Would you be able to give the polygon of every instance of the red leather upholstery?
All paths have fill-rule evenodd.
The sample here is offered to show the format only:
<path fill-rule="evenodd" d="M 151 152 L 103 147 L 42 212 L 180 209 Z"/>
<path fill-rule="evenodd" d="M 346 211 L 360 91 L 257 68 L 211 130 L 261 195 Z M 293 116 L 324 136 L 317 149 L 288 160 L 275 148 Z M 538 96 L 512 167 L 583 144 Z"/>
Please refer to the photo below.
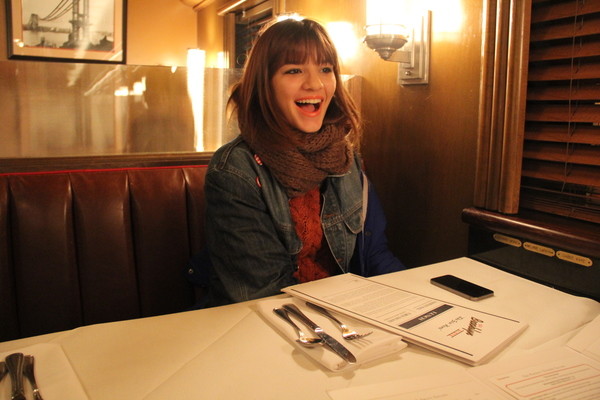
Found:
<path fill-rule="evenodd" d="M 83 325 L 176 312 L 188 309 L 194 303 L 193 290 L 185 279 L 183 271 L 189 257 L 200 250 L 204 243 L 204 186 L 205 166 L 176 167 L 13 174 L 0 175 L 0 341 L 74 328 Z"/>

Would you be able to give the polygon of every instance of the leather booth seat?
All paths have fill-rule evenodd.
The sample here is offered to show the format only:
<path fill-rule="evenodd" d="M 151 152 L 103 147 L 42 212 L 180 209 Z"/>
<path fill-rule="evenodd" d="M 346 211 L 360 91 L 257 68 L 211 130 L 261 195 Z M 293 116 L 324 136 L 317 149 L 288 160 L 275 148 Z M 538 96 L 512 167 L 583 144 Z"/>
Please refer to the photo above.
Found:
<path fill-rule="evenodd" d="M 184 311 L 194 304 L 194 293 L 184 274 L 187 261 L 204 246 L 204 179 L 206 166 L 179 166 L 175 167 L 139 168 L 8 174 L 0 175 L 0 341 L 70 329 L 84 325 Z"/>

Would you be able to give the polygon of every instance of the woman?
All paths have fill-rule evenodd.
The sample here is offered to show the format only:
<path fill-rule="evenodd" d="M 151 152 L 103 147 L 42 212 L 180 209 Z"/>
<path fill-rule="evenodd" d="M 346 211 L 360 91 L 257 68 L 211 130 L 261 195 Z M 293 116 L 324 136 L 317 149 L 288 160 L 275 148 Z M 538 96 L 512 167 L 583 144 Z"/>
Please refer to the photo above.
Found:
<path fill-rule="evenodd" d="M 355 153 L 361 132 L 359 113 L 341 82 L 337 53 L 324 28 L 316 22 L 306 19 L 299 21 L 290 19 L 273 24 L 260 35 L 249 55 L 241 81 L 234 88 L 229 102 L 236 113 L 241 134 L 237 139 L 219 149 L 212 158 L 207 172 L 205 190 L 207 202 L 206 224 L 207 244 L 211 262 L 209 306 L 248 300 L 276 294 L 284 287 L 344 272 L 352 272 L 366 276 L 396 271 L 405 267 L 389 252 L 384 232 L 385 220 L 373 191 L 364 186 L 359 159 Z M 368 205 L 365 222 L 363 214 L 363 196 Z"/>

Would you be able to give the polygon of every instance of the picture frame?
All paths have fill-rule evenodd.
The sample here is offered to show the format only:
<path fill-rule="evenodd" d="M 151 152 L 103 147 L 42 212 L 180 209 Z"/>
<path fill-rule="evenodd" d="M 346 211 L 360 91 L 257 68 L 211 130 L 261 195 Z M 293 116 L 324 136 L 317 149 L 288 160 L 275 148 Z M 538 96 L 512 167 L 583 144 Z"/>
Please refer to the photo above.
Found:
<path fill-rule="evenodd" d="M 126 49 L 125 45 L 126 11 L 126 0 L 7 0 L 8 59 L 29 59 L 47 61 L 116 63 L 125 63 Z"/>

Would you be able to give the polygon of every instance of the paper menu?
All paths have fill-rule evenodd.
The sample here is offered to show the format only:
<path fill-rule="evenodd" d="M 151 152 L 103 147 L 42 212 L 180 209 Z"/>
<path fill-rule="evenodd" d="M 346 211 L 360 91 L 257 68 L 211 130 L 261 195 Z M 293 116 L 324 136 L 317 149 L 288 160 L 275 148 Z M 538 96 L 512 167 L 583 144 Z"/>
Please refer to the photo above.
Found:
<path fill-rule="evenodd" d="M 487 313 L 403 290 L 352 274 L 342 274 L 319 280 L 292 286 L 282 289 L 287 293 L 359 319 L 400 335 L 408 341 L 472 365 L 483 363 L 504 347 L 527 327 L 526 323 L 512 318 Z"/>
<path fill-rule="evenodd" d="M 567 346 L 597 361 L 600 361 L 600 316 L 597 317 L 580 330 L 567 344 Z"/>
<path fill-rule="evenodd" d="M 430 399 L 441 400 L 486 400 L 491 399 L 522 400 L 588 400 L 600 398 L 600 363 L 574 351 L 566 347 L 559 347 L 551 351 L 545 350 L 540 352 L 523 355 L 478 367 L 436 375 L 422 376 L 362 386 L 333 390 L 328 393 L 333 400 L 373 400 L 377 399 L 418 400 Z"/>
<path fill-rule="evenodd" d="M 452 400 L 504 400 L 508 398 L 495 392 L 493 388 L 487 387 L 484 383 L 476 381 L 465 371 L 453 371 L 442 375 L 429 375 L 378 383 L 332 390 L 328 392 L 329 397 L 334 400 Z"/>
<path fill-rule="evenodd" d="M 586 400 L 600 398 L 600 363 L 566 347 L 559 347 L 550 351 L 546 350 L 531 354 L 514 357 L 497 363 L 493 363 L 469 370 L 470 374 L 479 380 L 489 384 L 509 395 L 509 399 L 530 400 Z"/>

